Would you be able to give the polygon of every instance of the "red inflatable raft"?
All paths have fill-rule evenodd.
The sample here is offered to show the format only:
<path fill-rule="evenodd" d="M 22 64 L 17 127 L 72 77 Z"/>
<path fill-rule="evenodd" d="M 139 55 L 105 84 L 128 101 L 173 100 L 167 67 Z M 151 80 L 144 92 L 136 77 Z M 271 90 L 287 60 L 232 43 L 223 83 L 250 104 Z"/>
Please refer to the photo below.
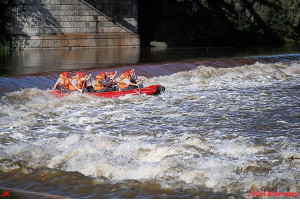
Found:
<path fill-rule="evenodd" d="M 143 94 L 150 95 L 157 95 L 165 91 L 165 87 L 160 85 L 153 85 L 151 86 L 145 87 L 140 89 L 136 89 L 120 91 L 116 91 L 99 93 L 86 93 L 84 94 L 92 95 L 105 98 L 117 98 L 121 96 L 124 96 L 129 94 L 134 95 L 139 95 Z M 57 97 L 64 97 L 69 95 L 73 93 L 62 93 L 61 91 L 57 90 L 53 91 L 50 92 L 55 95 Z"/>

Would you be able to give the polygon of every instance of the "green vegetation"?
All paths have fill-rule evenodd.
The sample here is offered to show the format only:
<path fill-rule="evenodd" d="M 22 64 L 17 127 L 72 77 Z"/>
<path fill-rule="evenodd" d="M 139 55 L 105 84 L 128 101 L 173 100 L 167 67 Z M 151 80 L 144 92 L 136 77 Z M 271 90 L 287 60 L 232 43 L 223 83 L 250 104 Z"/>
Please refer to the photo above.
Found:
<path fill-rule="evenodd" d="M 12 0 L 0 0 L 0 14 L 1 12 L 0 19 L 0 51 L 5 50 L 10 48 L 10 43 L 11 39 L 7 29 L 6 26 L 6 25 L 9 20 L 9 16 L 7 12 L 9 8 L 12 4 Z"/>
<path fill-rule="evenodd" d="M 300 0 L 150 0 L 138 0 L 139 6 L 139 29 L 142 45 L 147 46 L 152 41 L 158 41 L 165 42 L 170 46 L 233 46 L 256 45 L 277 45 L 292 40 L 296 45 L 300 34 Z"/>
<path fill-rule="evenodd" d="M 151 41 L 163 42 L 171 46 L 238 46 L 261 45 L 275 45 L 289 43 L 297 44 L 300 36 L 300 0 L 137 0 L 139 9 L 139 31 L 142 46 L 149 46 Z M 0 49 L 6 48 L 10 48 L 11 38 L 7 30 L 6 25 L 10 18 L 7 12 L 14 2 L 13 0 L 0 0 Z"/>

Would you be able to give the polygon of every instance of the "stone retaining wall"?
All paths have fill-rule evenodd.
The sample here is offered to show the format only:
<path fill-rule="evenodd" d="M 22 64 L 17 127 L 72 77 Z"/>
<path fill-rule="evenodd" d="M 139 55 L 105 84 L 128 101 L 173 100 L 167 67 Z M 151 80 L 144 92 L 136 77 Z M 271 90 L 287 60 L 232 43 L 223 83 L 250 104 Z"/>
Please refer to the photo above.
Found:
<path fill-rule="evenodd" d="M 107 47 L 118 47 L 122 46 L 135 47 L 139 47 L 139 40 L 137 22 L 137 0 L 15 0 L 15 5 L 11 11 L 12 20 L 9 24 L 9 29 L 13 38 L 13 47 L 18 48 L 63 48 L 84 47 L 88 48 Z"/>

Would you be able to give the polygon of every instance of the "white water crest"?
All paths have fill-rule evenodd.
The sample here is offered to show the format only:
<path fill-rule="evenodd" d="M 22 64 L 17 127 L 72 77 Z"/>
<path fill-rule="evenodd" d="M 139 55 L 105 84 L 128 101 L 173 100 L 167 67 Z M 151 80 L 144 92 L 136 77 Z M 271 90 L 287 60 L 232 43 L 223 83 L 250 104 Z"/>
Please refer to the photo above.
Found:
<path fill-rule="evenodd" d="M 159 96 L 127 96 L 116 99 L 105 99 L 85 94 L 73 94 L 64 98 L 56 98 L 47 91 L 35 89 L 26 89 L 1 96 L 0 125 L 0 169 L 4 172 L 18 168 L 15 163 L 22 160 L 24 169 L 48 168 L 66 171 L 77 171 L 86 176 L 98 178 L 104 177 L 111 183 L 132 179 L 140 181 L 153 181 L 165 188 L 187 189 L 204 188 L 218 193 L 237 194 L 241 197 L 247 197 L 248 191 L 263 190 L 298 192 L 300 188 L 300 149 L 300 132 L 300 62 L 287 64 L 278 63 L 272 64 L 263 64 L 259 63 L 232 68 L 215 68 L 200 66 L 193 71 L 181 72 L 168 76 L 163 76 L 146 79 L 145 84 L 150 85 L 158 83 L 166 87 L 166 92 Z"/>

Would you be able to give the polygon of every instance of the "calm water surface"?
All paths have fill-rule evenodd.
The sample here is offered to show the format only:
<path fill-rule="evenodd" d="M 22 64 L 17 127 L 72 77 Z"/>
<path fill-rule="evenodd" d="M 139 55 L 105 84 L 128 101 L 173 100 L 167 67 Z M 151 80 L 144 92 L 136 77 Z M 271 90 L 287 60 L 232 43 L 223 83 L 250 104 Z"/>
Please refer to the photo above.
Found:
<path fill-rule="evenodd" d="M 300 53 L 300 47 L 257 47 L 223 48 L 214 48 L 208 47 L 206 48 L 146 48 L 142 49 L 136 48 L 123 48 L 101 49 L 72 49 L 74 50 L 58 49 L 51 50 L 47 49 L 35 49 L 23 51 L 16 51 L 12 53 L 4 52 L 0 52 L 0 76 L 16 76 L 20 75 L 52 72 L 71 71 L 89 69 L 93 68 L 104 69 L 130 65 L 156 63 L 161 63 L 191 61 L 197 61 L 201 60 L 239 57 L 262 56 Z"/>
<path fill-rule="evenodd" d="M 107 52 L 100 50 L 33 50 L 14 53 L 1 59 L 2 78 L 0 78 L 0 186 L 76 198 L 247 198 L 250 191 L 300 192 L 300 54 L 297 49 L 275 50 L 263 49 L 259 51 L 219 49 L 210 55 L 206 49 L 172 49 L 165 51 L 160 49 L 144 50 L 135 49 L 127 50 L 114 49 Z M 146 78 L 145 85 L 160 84 L 166 86 L 166 92 L 159 96 L 127 96 L 116 99 L 104 99 L 84 94 L 75 94 L 60 99 L 53 96 L 47 90 L 53 85 L 60 71 L 66 70 L 70 71 L 79 70 L 95 75 L 101 71 L 113 68 L 121 72 L 133 66 L 142 78 Z"/>

